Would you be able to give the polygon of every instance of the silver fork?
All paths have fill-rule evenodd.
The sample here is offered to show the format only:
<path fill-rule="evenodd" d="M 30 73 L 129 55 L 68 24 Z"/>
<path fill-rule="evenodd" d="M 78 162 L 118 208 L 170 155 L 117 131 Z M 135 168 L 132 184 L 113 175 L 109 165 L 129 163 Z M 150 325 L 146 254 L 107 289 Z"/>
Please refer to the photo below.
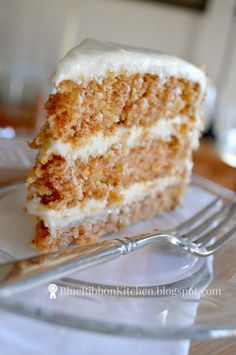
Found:
<path fill-rule="evenodd" d="M 73 246 L 53 253 L 43 254 L 26 259 L 15 261 L 0 265 L 0 296 L 8 296 L 12 294 L 54 279 L 66 276 L 70 273 L 110 260 L 162 239 L 185 250 L 187 252 L 201 257 L 205 257 L 214 253 L 224 245 L 236 233 L 236 202 L 232 201 L 222 206 L 222 199 L 216 198 L 210 203 L 192 217 L 177 227 L 176 229 L 163 232 L 158 230 L 138 235 L 120 238 L 112 240 L 104 240 L 90 245 L 82 246 Z M 225 232 L 222 228 L 228 225 L 233 220 L 233 225 Z"/>

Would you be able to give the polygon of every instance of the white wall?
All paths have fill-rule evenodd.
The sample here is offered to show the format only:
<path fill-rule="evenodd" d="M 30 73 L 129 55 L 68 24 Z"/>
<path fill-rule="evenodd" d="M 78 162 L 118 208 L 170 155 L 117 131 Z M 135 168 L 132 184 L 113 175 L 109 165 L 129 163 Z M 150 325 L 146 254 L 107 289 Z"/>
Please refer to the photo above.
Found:
<path fill-rule="evenodd" d="M 215 82 L 221 81 L 222 63 L 224 56 L 226 39 L 228 35 L 234 0 L 211 0 L 209 8 L 204 14 L 190 10 L 168 6 L 148 1 L 120 0 L 0 0 L 0 68 L 25 64 L 46 69 L 49 73 L 55 66 L 59 58 L 69 49 L 83 39 L 89 37 L 137 46 L 157 49 L 166 52 L 185 58 L 196 64 L 206 63 L 209 74 Z M 235 79 L 227 90 L 231 92 Z"/>
<path fill-rule="evenodd" d="M 171 52 L 180 56 L 188 57 L 188 50 L 191 39 L 191 33 L 190 29 L 192 24 L 194 25 L 196 21 L 196 13 L 189 11 L 182 11 L 175 8 L 158 5 L 154 3 L 146 1 L 104 0 L 99 0 L 95 1 L 81 2 L 81 12 L 80 37 L 88 36 L 92 37 L 95 36 L 101 39 L 127 44 L 131 44 L 135 46 L 141 46 L 149 48 L 155 48 L 164 51 Z"/>

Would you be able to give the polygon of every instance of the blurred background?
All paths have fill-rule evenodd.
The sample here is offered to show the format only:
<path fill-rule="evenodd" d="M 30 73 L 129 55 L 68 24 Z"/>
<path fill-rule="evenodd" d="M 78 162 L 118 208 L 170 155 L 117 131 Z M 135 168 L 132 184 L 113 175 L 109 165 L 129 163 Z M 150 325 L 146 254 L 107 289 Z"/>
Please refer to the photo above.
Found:
<path fill-rule="evenodd" d="M 211 80 L 205 110 L 207 117 L 205 133 L 206 137 L 202 145 L 215 160 L 219 157 L 229 165 L 236 167 L 236 92 L 235 88 L 236 72 L 236 0 L 230 0 L 89 0 L 0 0 L 0 163 L 4 168 L 11 167 L 10 146 L 13 140 L 19 154 L 15 162 L 22 166 L 22 158 L 25 166 L 31 164 L 31 153 L 23 157 L 21 149 L 25 143 L 25 138 L 35 133 L 45 120 L 43 104 L 50 90 L 49 76 L 55 68 L 59 59 L 63 57 L 67 51 L 84 39 L 89 38 L 154 49 L 181 57 L 197 65 L 204 64 Z M 203 175 L 208 175 L 206 167 L 209 162 L 204 151 L 200 151 L 196 157 L 199 172 Z M 235 188 L 236 180 L 235 169 L 229 171 L 229 187 Z M 218 165 L 212 168 L 214 173 L 223 171 L 223 166 L 217 159 Z"/>

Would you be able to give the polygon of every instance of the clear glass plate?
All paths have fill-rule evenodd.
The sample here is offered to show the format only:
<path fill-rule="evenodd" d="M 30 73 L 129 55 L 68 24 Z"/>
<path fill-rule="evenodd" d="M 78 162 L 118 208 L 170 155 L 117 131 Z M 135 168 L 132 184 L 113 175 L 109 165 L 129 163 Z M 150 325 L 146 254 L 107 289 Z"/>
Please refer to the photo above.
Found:
<path fill-rule="evenodd" d="M 0 297 L 0 308 L 16 313 L 40 320 L 68 327 L 103 333 L 136 337 L 163 339 L 205 339 L 236 336 L 236 237 L 216 254 L 208 258 L 201 258 L 189 255 L 178 248 L 159 242 L 113 261 L 74 274 L 54 282 L 57 286 L 56 298 L 49 292 L 47 284 L 13 296 L 7 299 Z M 19 184 L 0 189 L 0 261 L 3 262 L 35 254 L 29 244 L 33 234 L 34 222 L 23 210 L 25 194 L 23 185 Z M 110 238 L 138 233 L 156 228 L 163 229 L 175 227 L 207 204 L 217 195 L 221 196 L 223 203 L 236 198 L 234 193 L 194 175 L 189 191 L 180 207 L 168 213 L 163 213 L 148 221 L 137 224 L 123 231 L 105 237 Z"/>

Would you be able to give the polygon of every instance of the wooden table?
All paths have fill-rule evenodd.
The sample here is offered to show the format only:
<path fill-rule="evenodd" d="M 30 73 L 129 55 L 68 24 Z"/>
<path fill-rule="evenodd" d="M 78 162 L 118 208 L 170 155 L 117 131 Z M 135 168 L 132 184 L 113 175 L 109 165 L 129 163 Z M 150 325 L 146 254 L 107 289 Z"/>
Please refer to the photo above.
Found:
<path fill-rule="evenodd" d="M 215 182 L 228 188 L 236 192 L 236 169 L 229 166 L 219 159 L 218 154 L 215 148 L 214 144 L 212 140 L 202 139 L 199 149 L 194 153 L 194 172 L 197 174 Z"/>

